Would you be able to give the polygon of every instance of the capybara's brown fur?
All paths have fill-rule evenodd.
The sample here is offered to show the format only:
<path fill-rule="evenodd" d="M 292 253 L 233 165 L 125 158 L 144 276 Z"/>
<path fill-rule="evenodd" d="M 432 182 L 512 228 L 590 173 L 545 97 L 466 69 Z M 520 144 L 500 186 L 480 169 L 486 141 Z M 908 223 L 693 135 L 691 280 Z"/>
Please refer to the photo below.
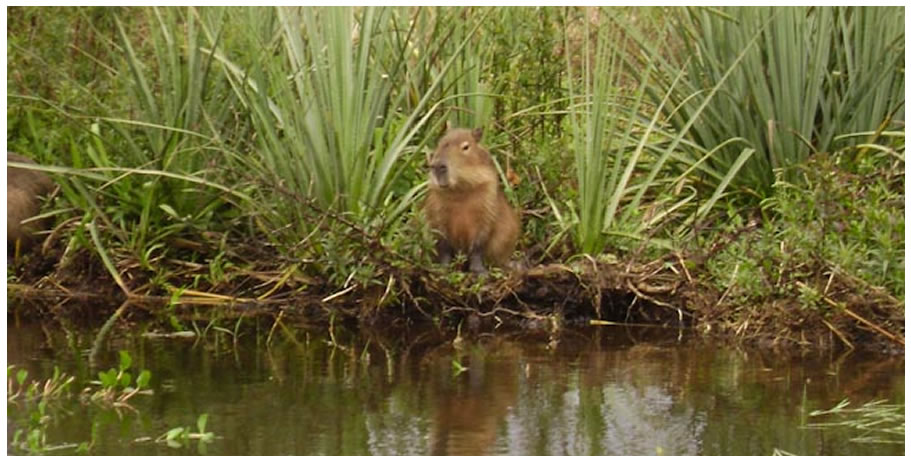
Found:
<path fill-rule="evenodd" d="M 7 166 L 7 182 L 8 254 L 15 249 L 17 240 L 21 248 L 25 248 L 34 242 L 34 234 L 45 224 L 32 221 L 24 224 L 21 222 L 38 215 L 41 205 L 41 197 L 49 193 L 53 187 L 53 181 L 43 172 Z M 30 159 L 12 152 L 8 152 L 8 162 L 26 163 L 33 164 L 36 163 Z"/>
<path fill-rule="evenodd" d="M 431 229 L 438 234 L 437 255 L 440 262 L 447 265 L 455 252 L 463 252 L 468 255 L 471 271 L 478 273 L 486 272 L 483 261 L 505 268 L 515 247 L 520 230 L 520 224 L 517 214 L 509 204 L 500 186 L 497 171 L 490 154 L 479 143 L 482 136 L 482 130 L 453 129 L 448 131 L 440 141 L 430 160 L 429 189 L 425 205 L 425 212 Z"/>

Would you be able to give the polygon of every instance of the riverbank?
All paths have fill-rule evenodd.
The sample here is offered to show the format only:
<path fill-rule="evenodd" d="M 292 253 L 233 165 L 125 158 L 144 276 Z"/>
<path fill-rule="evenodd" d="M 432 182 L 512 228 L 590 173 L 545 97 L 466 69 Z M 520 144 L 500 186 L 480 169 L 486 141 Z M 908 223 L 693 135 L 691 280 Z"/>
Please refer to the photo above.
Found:
<path fill-rule="evenodd" d="M 592 321 L 690 328 L 707 335 L 773 348 L 904 350 L 904 9 L 896 7 L 743 8 L 523 7 L 367 7 L 361 8 L 259 7 L 12 7 L 9 11 L 7 147 L 33 160 L 58 186 L 43 207 L 41 244 L 7 264 L 9 313 L 19 316 L 78 316 L 111 326 L 132 316 L 146 316 L 169 326 L 192 318 L 216 322 L 260 314 L 274 324 L 293 316 L 315 323 L 391 326 L 430 321 L 450 330 L 495 328 L 501 323 L 548 329 Z M 505 197 L 521 214 L 522 229 L 515 255 L 525 270 L 482 278 L 436 265 L 422 207 L 427 191 L 427 161 L 446 125 L 482 129 Z M 781 68 L 767 69 L 767 56 L 780 56 Z M 863 32 L 876 23 L 877 35 Z"/>
<path fill-rule="evenodd" d="M 887 294 L 864 285 L 855 278 L 832 275 L 820 295 L 820 306 L 808 308 L 800 291 L 789 297 L 750 300 L 731 296 L 732 290 L 720 290 L 707 279 L 705 264 L 679 253 L 647 262 L 607 262 L 583 257 L 566 264 L 545 264 L 506 274 L 498 272 L 485 276 L 412 268 L 387 273 L 387 285 L 334 287 L 306 277 L 278 279 L 280 272 L 251 274 L 236 278 L 236 287 L 144 291 L 141 283 L 127 295 L 96 262 L 88 261 L 87 266 L 30 282 L 12 283 L 8 286 L 9 315 L 24 319 L 50 317 L 78 318 L 96 325 L 113 316 L 157 320 L 165 327 L 175 319 L 229 324 L 241 317 L 259 317 L 278 325 L 284 320 L 327 326 L 332 323 L 388 329 L 430 322 L 449 332 L 491 332 L 502 326 L 559 332 L 563 327 L 583 324 L 649 326 L 691 329 L 709 337 L 765 349 L 808 350 L 837 350 L 854 349 L 892 354 L 904 354 L 903 304 Z M 126 274 L 125 280 L 142 281 L 142 274 Z M 33 269 L 52 263 L 32 260 Z M 130 307 L 124 314 L 114 312 L 121 306 Z"/>

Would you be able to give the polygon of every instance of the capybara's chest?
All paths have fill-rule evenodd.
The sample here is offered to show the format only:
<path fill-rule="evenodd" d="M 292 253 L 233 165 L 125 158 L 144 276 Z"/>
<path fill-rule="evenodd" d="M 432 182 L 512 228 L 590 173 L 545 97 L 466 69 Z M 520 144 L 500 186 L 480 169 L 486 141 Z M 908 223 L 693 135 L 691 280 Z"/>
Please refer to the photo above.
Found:
<path fill-rule="evenodd" d="M 486 207 L 481 203 L 472 202 L 470 203 L 454 204 L 450 209 L 448 219 L 446 225 L 446 233 L 453 246 L 466 251 L 474 245 L 478 244 L 483 235 L 487 234 L 491 224 Z"/>

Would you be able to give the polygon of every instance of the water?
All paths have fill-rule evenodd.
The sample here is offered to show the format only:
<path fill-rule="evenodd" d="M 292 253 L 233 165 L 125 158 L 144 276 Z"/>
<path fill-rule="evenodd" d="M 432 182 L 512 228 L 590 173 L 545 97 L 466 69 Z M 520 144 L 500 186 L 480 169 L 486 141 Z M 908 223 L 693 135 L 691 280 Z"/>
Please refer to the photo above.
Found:
<path fill-rule="evenodd" d="M 116 367 L 119 349 L 129 351 L 136 367 L 151 370 L 153 396 L 136 395 L 127 401 L 133 409 L 80 401 L 79 393 L 97 373 L 88 357 L 96 331 L 56 325 L 16 324 L 9 319 L 7 362 L 26 368 L 32 377 L 50 377 L 55 364 L 78 379 L 73 396 L 50 407 L 47 445 L 93 441 L 90 454 L 331 455 L 463 454 L 570 455 L 769 455 L 778 450 L 807 455 L 861 455 L 904 454 L 904 444 L 867 444 L 848 441 L 862 434 L 850 429 L 805 429 L 811 410 L 829 409 L 846 397 L 858 405 L 877 398 L 904 404 L 904 359 L 854 354 L 840 357 L 791 357 L 778 353 L 747 352 L 681 332 L 605 327 L 563 332 L 556 340 L 543 333 L 504 332 L 467 339 L 457 346 L 431 329 L 384 334 L 335 331 L 335 349 L 325 331 L 285 325 L 272 331 L 270 323 L 243 327 L 236 341 L 229 332 L 210 329 L 202 339 L 144 338 L 138 325 L 134 334 L 117 332 L 95 360 L 103 368 Z M 198 416 L 205 413 L 216 440 L 201 446 L 195 441 L 176 449 L 154 440 L 176 426 L 194 427 Z M 28 416 L 22 404 L 8 404 L 8 436 L 27 425 Z"/>

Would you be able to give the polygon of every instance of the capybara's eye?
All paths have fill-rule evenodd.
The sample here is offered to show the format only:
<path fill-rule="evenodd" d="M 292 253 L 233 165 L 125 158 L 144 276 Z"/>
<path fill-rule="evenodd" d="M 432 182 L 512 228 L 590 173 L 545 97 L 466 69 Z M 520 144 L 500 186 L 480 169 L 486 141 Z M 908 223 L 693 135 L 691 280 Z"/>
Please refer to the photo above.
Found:
<path fill-rule="evenodd" d="M 461 148 L 464 151 L 468 151 L 468 150 L 470 146 L 469 141 L 468 143 L 467 141 L 462 143 Z"/>

